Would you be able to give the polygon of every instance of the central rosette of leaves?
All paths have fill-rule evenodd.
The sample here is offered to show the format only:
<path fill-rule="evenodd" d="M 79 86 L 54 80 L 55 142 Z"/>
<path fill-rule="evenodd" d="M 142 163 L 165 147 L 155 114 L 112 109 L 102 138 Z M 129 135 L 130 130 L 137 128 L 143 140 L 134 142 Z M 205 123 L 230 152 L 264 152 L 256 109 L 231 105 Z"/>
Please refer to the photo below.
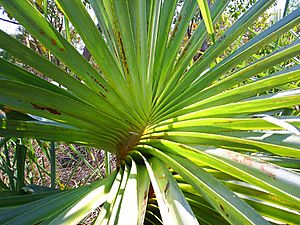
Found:
<path fill-rule="evenodd" d="M 128 138 L 124 140 L 123 140 L 119 143 L 119 147 L 117 151 L 117 156 L 118 162 L 119 162 L 125 159 L 126 156 L 129 151 L 133 150 L 133 149 L 138 143 L 140 139 L 143 134 L 144 131 L 140 131 L 142 132 L 129 132 Z"/>

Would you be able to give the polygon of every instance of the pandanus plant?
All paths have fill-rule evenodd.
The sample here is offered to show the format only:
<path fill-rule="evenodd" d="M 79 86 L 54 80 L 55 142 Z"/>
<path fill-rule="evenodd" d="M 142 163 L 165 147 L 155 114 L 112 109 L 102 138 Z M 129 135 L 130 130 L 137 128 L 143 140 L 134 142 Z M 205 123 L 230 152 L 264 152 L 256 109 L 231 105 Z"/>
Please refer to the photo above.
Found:
<path fill-rule="evenodd" d="M 2 196 L 0 203 L 0 224 L 77 224 L 101 205 L 101 210 L 93 224 L 267 224 L 271 223 L 298 224 L 300 220 L 300 187 L 299 164 L 300 146 L 299 117 L 284 112 L 300 104 L 300 90 L 296 87 L 300 77 L 300 66 L 284 67 L 281 63 L 300 54 L 300 40 L 279 48 L 269 54 L 251 61 L 247 60 L 265 46 L 275 42 L 280 36 L 300 23 L 300 9 L 295 10 L 224 57 L 216 61 L 275 0 L 259 0 L 219 37 L 214 35 L 213 24 L 217 22 L 229 1 L 215 0 L 210 9 L 206 1 L 186 0 L 179 9 L 177 1 L 157 0 L 89 0 L 97 19 L 97 24 L 92 19 L 81 0 L 57 0 L 57 4 L 79 34 L 92 56 L 93 65 L 86 60 L 47 20 L 28 0 L 0 0 L 1 5 L 33 36 L 65 65 L 69 70 L 62 69 L 4 32 L 0 32 L 0 47 L 47 78 L 43 79 L 0 57 L 0 103 L 6 115 L 1 118 L 1 137 L 26 137 L 92 146 L 117 155 L 118 168 L 105 178 L 76 189 L 10 197 Z M 203 19 L 188 41 L 184 41 L 186 29 L 199 5 Z M 193 57 L 201 47 L 203 42 L 212 36 L 213 42 L 198 60 L 193 63 Z M 19 117 L 8 116 L 10 112 L 17 112 Z M 270 74 L 265 72 L 273 68 L 277 72 Z M 56 81 L 59 85 L 52 84 L 49 80 Z M 179 15 L 173 16 L 180 9 Z"/>

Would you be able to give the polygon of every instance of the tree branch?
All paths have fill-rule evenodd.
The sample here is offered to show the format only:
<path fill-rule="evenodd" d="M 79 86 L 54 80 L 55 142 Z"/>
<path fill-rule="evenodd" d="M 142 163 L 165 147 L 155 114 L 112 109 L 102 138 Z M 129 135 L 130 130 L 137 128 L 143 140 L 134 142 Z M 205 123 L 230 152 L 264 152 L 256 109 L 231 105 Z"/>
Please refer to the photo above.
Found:
<path fill-rule="evenodd" d="M 0 20 L 10 23 L 17 25 L 21 25 L 17 22 L 13 21 L 1 18 L 0 19 Z"/>

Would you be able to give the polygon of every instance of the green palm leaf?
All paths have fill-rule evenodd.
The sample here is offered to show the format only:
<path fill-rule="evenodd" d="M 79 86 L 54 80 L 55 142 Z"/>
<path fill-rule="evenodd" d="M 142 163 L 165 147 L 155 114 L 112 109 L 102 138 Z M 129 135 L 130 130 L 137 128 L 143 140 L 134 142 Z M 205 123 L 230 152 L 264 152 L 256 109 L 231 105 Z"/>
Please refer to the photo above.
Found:
<path fill-rule="evenodd" d="M 260 57 L 257 52 L 300 23 L 300 9 L 295 10 L 229 54 L 225 53 L 245 31 L 275 1 L 259 0 L 247 11 L 194 62 L 193 58 L 209 34 L 217 38 L 217 31 L 213 27 L 219 20 L 229 1 L 216 0 L 209 9 L 207 2 L 198 0 L 202 17 L 199 25 L 193 32 L 189 40 L 185 39 L 187 28 L 197 9 L 197 0 L 175 1 L 151 0 L 116 1 L 89 0 L 98 22 L 96 26 L 81 0 L 57 0 L 59 8 L 80 36 L 92 56 L 92 63 L 88 62 L 70 42 L 69 31 L 66 39 L 29 0 L 0 0 L 0 4 L 8 13 L 16 18 L 21 25 L 69 69 L 64 70 L 4 32 L 0 30 L 0 47 L 28 66 L 43 74 L 48 79 L 42 79 L 18 65 L 0 58 L 0 106 L 4 113 L 0 118 L 0 136 L 5 137 L 27 137 L 50 141 L 60 141 L 100 148 L 117 156 L 117 169 L 106 178 L 72 190 L 45 192 L 22 196 L 0 190 L 0 224 L 77 224 L 101 205 L 101 212 L 95 217 L 94 224 L 263 224 L 295 224 L 299 221 L 300 187 L 299 163 L 300 147 L 299 133 L 300 119 L 293 107 L 300 105 L 299 85 L 300 67 L 295 62 L 291 68 L 282 63 L 300 54 L 299 39 Z M 1 188 L 7 189 L 6 184 L 0 179 Z M 294 113 L 286 116 L 287 108 Z"/>

